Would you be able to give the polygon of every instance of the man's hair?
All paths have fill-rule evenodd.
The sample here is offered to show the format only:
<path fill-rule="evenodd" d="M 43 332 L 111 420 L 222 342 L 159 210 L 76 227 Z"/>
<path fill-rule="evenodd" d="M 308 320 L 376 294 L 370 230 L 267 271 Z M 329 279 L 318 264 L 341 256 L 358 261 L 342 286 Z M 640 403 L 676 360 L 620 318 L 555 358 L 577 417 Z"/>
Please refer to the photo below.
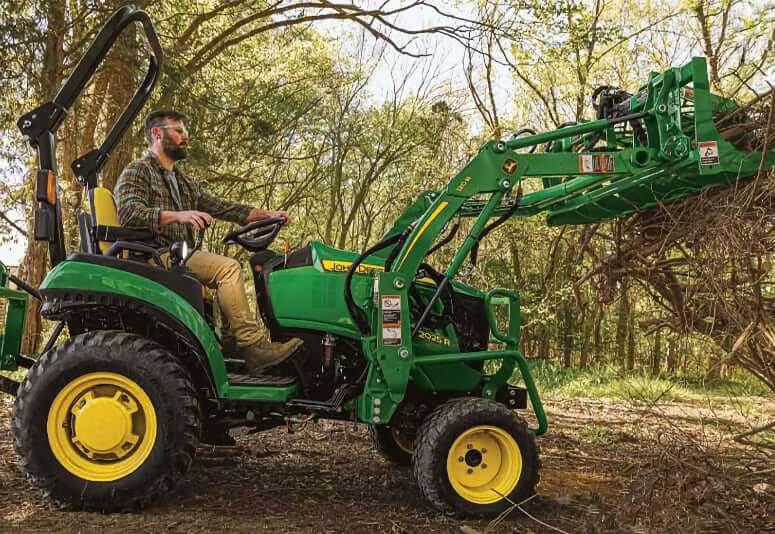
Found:
<path fill-rule="evenodd" d="M 151 131 L 152 128 L 162 126 L 169 119 L 183 122 L 187 122 L 187 117 L 182 113 L 172 110 L 163 109 L 154 111 L 147 115 L 144 122 L 144 130 L 146 139 L 149 144 L 152 142 Z"/>

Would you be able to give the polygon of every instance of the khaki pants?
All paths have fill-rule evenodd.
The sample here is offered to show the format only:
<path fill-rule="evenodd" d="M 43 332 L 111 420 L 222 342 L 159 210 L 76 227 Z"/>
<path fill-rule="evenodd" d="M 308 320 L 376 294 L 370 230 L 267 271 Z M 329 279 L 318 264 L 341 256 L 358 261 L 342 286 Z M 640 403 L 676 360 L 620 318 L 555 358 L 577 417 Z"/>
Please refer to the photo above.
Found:
<path fill-rule="evenodd" d="M 239 262 L 235 259 L 199 250 L 193 253 L 186 263 L 187 267 L 202 284 L 211 289 L 216 290 L 217 300 L 222 312 L 229 324 L 231 332 L 235 337 L 239 346 L 249 345 L 259 342 L 263 337 L 248 303 L 242 268 Z M 169 265 L 169 254 L 166 252 L 161 255 L 162 260 L 165 265 Z"/>

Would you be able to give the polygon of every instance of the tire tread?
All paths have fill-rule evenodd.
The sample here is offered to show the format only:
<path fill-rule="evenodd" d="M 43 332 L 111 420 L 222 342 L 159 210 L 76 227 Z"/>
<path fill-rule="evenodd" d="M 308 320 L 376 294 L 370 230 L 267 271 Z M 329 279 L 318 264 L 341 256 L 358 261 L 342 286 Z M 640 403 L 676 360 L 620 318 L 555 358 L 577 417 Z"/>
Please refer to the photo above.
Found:
<path fill-rule="evenodd" d="M 118 331 L 101 330 L 89 332 L 71 338 L 41 356 L 26 375 L 20 387 L 15 403 L 12 424 L 13 444 L 17 454 L 18 464 L 29 480 L 43 495 L 60 508 L 89 510 L 105 512 L 122 512 L 133 511 L 143 508 L 173 488 L 189 469 L 193 461 L 198 443 L 200 416 L 198 399 L 189 375 L 178 360 L 163 347 L 154 341 L 134 334 Z M 91 500 L 82 493 L 79 503 L 70 496 L 62 495 L 55 475 L 45 473 L 37 463 L 30 444 L 34 441 L 32 430 L 26 422 L 32 417 L 31 410 L 35 395 L 41 394 L 40 388 L 45 388 L 45 381 L 65 371 L 71 363 L 83 358 L 82 350 L 89 347 L 107 347 L 112 349 L 103 356 L 106 363 L 125 363 L 126 354 L 142 355 L 137 360 L 143 368 L 152 370 L 166 392 L 179 398 L 182 408 L 183 432 L 175 450 L 165 449 L 162 453 L 168 456 L 169 464 L 165 470 L 152 476 L 152 481 L 139 493 L 121 495 L 121 499 L 116 499 L 116 487 L 112 487 L 110 499 Z"/>

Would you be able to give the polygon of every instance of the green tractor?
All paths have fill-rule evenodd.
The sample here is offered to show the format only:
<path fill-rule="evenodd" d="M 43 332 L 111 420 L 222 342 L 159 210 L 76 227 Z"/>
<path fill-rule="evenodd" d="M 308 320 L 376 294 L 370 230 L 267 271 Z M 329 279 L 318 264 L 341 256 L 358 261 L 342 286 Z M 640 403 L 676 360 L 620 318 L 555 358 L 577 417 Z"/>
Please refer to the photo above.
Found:
<path fill-rule="evenodd" d="M 199 442 L 216 442 L 231 428 L 245 427 L 255 432 L 310 419 L 357 421 L 368 425 L 376 447 L 393 463 L 411 465 L 420 491 L 435 509 L 453 516 L 492 517 L 532 495 L 539 480 L 539 455 L 535 439 L 548 429 L 545 414 L 520 343 L 518 294 L 505 289 L 479 290 L 455 280 L 468 257 L 475 263 L 479 241 L 508 218 L 548 211 L 550 224 L 581 224 L 617 217 L 755 173 L 763 154 L 740 151 L 716 132 L 711 114 L 735 107 L 733 102 L 710 95 L 704 59 L 695 57 L 688 65 L 657 74 L 634 96 L 608 87 L 597 93 L 598 119 L 549 132 L 490 142 L 441 190 L 425 193 L 407 207 L 384 237 L 361 253 L 339 250 L 315 241 L 291 253 L 277 254 L 269 250 L 283 223 L 272 219 L 237 228 L 223 239 L 252 252 L 250 262 L 260 314 L 274 341 L 302 337 L 303 348 L 271 376 L 241 375 L 240 361 L 229 357 L 227 335 L 214 319 L 213 304 L 184 266 L 190 253 L 182 242 L 171 247 L 172 267 L 163 267 L 156 250 L 143 244 L 148 232 L 117 226 L 110 192 L 98 185 L 98 174 L 113 147 L 140 111 L 161 72 L 162 52 L 149 17 L 129 5 L 115 12 L 54 99 L 20 118 L 19 126 L 39 155 L 34 238 L 48 242 L 52 269 L 37 290 L 0 269 L 0 297 L 9 297 L 0 363 L 5 370 L 30 367 L 21 385 L 3 377 L 0 387 L 16 396 L 12 431 L 21 466 L 33 483 L 59 506 L 105 512 L 138 509 L 167 493 L 191 466 Z M 90 198 L 91 211 L 80 215 L 81 250 L 67 254 L 64 247 L 53 134 L 121 31 L 135 21 L 141 23 L 152 51 L 147 76 L 101 146 L 71 164 Z M 42 300 L 42 317 L 58 322 L 39 358 L 18 354 L 27 294 Z M 426 262 L 428 255 L 453 241 L 461 217 L 474 218 L 447 266 L 438 270 Z M 542 178 L 542 188 L 522 192 L 528 178 Z M 532 428 L 517 411 L 529 408 L 536 418 Z M 775 167 L 775 152 L 767 153 L 766 165 Z M 66 325 L 69 339 L 56 344 Z M 517 150 L 541 146 L 541 152 Z M 22 291 L 8 288 L 12 280 Z"/>

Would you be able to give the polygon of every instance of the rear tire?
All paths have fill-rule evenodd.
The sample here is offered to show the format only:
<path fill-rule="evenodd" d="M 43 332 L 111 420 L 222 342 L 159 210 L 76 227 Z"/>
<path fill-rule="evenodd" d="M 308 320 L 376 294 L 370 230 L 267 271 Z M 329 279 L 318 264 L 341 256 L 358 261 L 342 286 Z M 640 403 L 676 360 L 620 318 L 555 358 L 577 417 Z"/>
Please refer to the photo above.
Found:
<path fill-rule="evenodd" d="M 450 401 L 436 408 L 424 421 L 418 431 L 413 462 L 414 475 L 422 493 L 437 510 L 451 516 L 492 517 L 532 495 L 539 480 L 540 462 L 533 432 L 529 430 L 525 421 L 511 410 L 493 400 L 478 398 L 464 398 Z"/>
<path fill-rule="evenodd" d="M 20 466 L 31 482 L 59 507 L 106 512 L 138 510 L 170 491 L 189 469 L 195 455 L 200 427 L 200 415 L 197 397 L 188 373 L 164 347 L 143 337 L 118 331 L 94 331 L 73 337 L 40 357 L 20 386 L 15 404 L 12 431 Z"/>

